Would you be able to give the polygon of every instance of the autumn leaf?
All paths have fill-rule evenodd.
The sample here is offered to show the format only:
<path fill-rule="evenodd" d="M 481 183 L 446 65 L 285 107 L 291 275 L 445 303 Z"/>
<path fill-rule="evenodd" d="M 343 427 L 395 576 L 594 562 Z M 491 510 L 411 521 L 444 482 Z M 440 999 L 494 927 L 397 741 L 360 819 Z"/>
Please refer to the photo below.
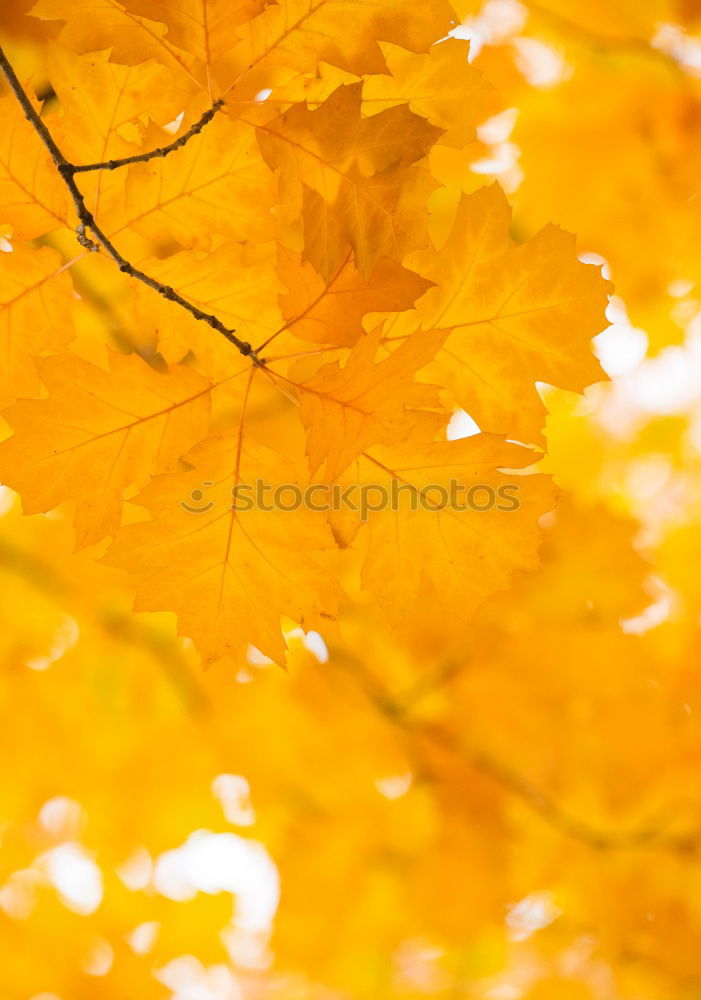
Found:
<path fill-rule="evenodd" d="M 221 63 L 229 53 L 238 28 L 263 12 L 268 0 L 204 0 L 196 11 L 187 0 L 160 0 L 155 4 L 149 0 L 125 0 L 124 5 L 127 14 L 158 21 L 166 27 L 165 38 L 168 43 L 187 53 L 195 60 L 193 68 L 206 84 L 216 77 Z"/>
<path fill-rule="evenodd" d="M 65 189 L 51 164 L 50 158 L 24 117 L 12 95 L 0 98 L 0 111 L 4 125 L 0 139 L 0 217 L 1 224 L 9 224 L 14 238 L 21 240 L 29 240 L 65 225 L 68 199 Z"/>
<path fill-rule="evenodd" d="M 61 36 L 62 44 L 81 53 L 112 49 L 114 60 L 132 65 L 154 58 L 169 68 L 204 82 L 217 77 L 221 86 L 229 87 L 255 66 L 260 87 L 266 85 L 260 69 L 281 65 L 306 73 L 315 73 L 319 63 L 323 61 L 355 73 L 382 72 L 386 66 L 377 40 L 393 41 L 414 52 L 426 51 L 436 39 L 453 26 L 453 13 L 445 0 L 432 0 L 428 6 L 408 12 L 401 0 L 386 0 L 372 5 L 359 0 L 289 0 L 283 5 L 265 4 L 260 0 L 206 0 L 195 15 L 184 0 L 166 0 L 155 5 L 147 0 L 101 0 L 97 3 L 69 3 L 64 0 L 39 0 L 32 10 L 36 17 L 65 21 Z M 230 42 L 240 35 L 238 47 Z"/>
<path fill-rule="evenodd" d="M 207 431 L 211 384 L 186 367 L 172 368 L 167 376 L 157 373 L 137 356 L 111 355 L 109 373 L 71 355 L 36 360 L 37 370 L 49 393 L 48 399 L 20 400 L 4 414 L 15 434 L 0 446 L 0 464 L 3 481 L 16 487 L 25 497 L 25 513 L 48 512 L 66 500 L 76 501 L 76 532 L 79 545 L 91 544 L 114 532 L 120 520 L 121 502 L 125 489 L 150 475 L 176 466 L 185 442 L 194 443 Z"/>
<path fill-rule="evenodd" d="M 73 294 L 72 282 L 59 254 L 47 248 L 35 250 L 19 244 L 0 257 L 0 302 L 3 306 L 0 321 L 0 339 L 2 354 L 5 360 L 0 397 L 4 406 L 19 396 L 30 396 L 38 393 L 41 384 L 32 359 L 45 352 L 56 353 L 64 350 L 74 336 L 70 307 Z"/>
<path fill-rule="evenodd" d="M 526 243 L 517 246 L 509 235 L 510 209 L 498 186 L 462 198 L 446 247 L 417 252 L 406 263 L 436 284 L 417 304 L 416 313 L 395 317 L 386 330 L 387 342 L 407 336 L 405 330 L 443 331 L 447 337 L 434 365 L 426 369 L 426 377 L 450 389 L 456 401 L 471 414 L 483 430 L 508 433 L 525 442 L 541 441 L 545 411 L 534 386 L 538 380 L 578 391 L 603 376 L 591 350 L 591 339 L 604 329 L 608 286 L 596 269 L 577 260 L 573 237 L 550 225 Z"/>
<path fill-rule="evenodd" d="M 533 452 L 493 436 L 483 434 L 458 441 L 371 448 L 364 460 L 366 477 L 399 490 L 400 502 L 370 514 L 368 548 L 362 572 L 363 585 L 372 592 L 394 622 L 412 613 L 427 581 L 433 586 L 438 603 L 448 612 L 468 619 L 487 595 L 506 586 L 515 570 L 535 568 L 539 543 L 538 518 L 553 506 L 556 494 L 546 476 L 510 475 L 501 468 L 520 469 L 533 463 Z M 388 579 L 394 581 L 391 589 L 385 585 Z"/>
<path fill-rule="evenodd" d="M 348 250 L 338 269 L 326 283 L 310 263 L 301 261 L 299 255 L 282 248 L 279 253 L 278 276 L 288 290 L 280 298 L 280 307 L 285 320 L 284 326 L 273 332 L 268 339 L 269 344 L 287 330 L 296 338 L 316 344 L 349 347 L 363 334 L 363 318 L 372 312 L 405 311 L 430 287 L 430 282 L 400 265 L 390 257 L 379 259 L 366 279 L 356 268 L 352 251 Z M 275 351 L 280 350 L 281 344 L 277 341 Z"/>
<path fill-rule="evenodd" d="M 259 126 L 261 148 L 267 164 L 280 173 L 282 197 L 304 220 L 305 256 L 328 282 L 344 260 L 346 243 L 352 245 L 358 270 L 366 277 L 380 257 L 387 256 L 401 260 L 407 252 L 424 242 L 425 200 L 434 185 L 425 171 L 416 165 L 441 133 L 404 107 L 389 109 L 367 120 L 360 116 L 361 91 L 358 85 L 340 87 L 322 106 L 312 111 L 299 105 L 266 126 Z"/>
<path fill-rule="evenodd" d="M 391 107 L 406 103 L 413 112 L 423 117 L 446 133 L 442 141 L 461 148 L 475 139 L 475 131 L 489 87 L 479 73 L 467 61 L 469 46 L 457 39 L 446 39 L 433 45 L 428 54 L 414 54 L 401 47 L 387 42 L 381 46 L 387 60 L 389 74 L 367 77 L 363 89 L 363 112 L 372 115 Z"/>
<path fill-rule="evenodd" d="M 77 164 L 102 162 L 141 152 L 149 123 L 163 127 L 175 120 L 189 103 L 189 92 L 161 65 L 153 61 L 130 67 L 118 65 L 108 59 L 108 52 L 99 52 L 86 60 L 56 45 L 51 49 L 47 64 L 47 72 L 60 103 L 60 112 L 52 116 L 51 125 L 67 156 Z M 89 194 L 91 206 L 98 213 L 105 210 L 123 195 L 124 178 L 109 172 L 95 172 L 82 179 L 85 186 L 94 185 L 94 193 Z M 169 138 L 168 133 L 160 132 L 159 145 Z"/>
<path fill-rule="evenodd" d="M 244 330 L 255 344 L 261 343 L 284 324 L 276 299 L 283 290 L 282 283 L 277 279 L 274 251 L 269 243 L 257 250 L 233 243 L 226 243 L 207 253 L 195 250 L 176 253 L 163 259 L 147 257 L 139 262 L 141 267 L 164 284 L 177 290 L 200 308 L 217 314 L 230 328 Z M 133 289 L 136 315 L 142 328 L 153 328 L 159 351 L 170 364 L 180 362 L 189 354 L 194 355 L 212 377 L 224 378 L 231 373 L 234 358 L 230 345 L 220 338 L 213 339 L 210 331 L 176 304 L 160 296 L 151 289 L 142 286 Z"/>
<path fill-rule="evenodd" d="M 215 235 L 231 241 L 266 240 L 273 238 L 276 228 L 271 212 L 273 205 L 273 179 L 262 162 L 252 130 L 223 116 L 216 116 L 198 143 L 190 143 L 174 157 L 136 164 L 130 168 L 125 184 L 123 203 L 105 216 L 111 235 L 117 240 L 122 233 L 133 231 L 161 244 L 175 241 L 183 247 L 211 250 Z M 157 148 L 163 137 L 147 132 L 145 141 L 150 148 Z M 194 230 L 190 222 L 195 213 L 203 224 Z"/>
<path fill-rule="evenodd" d="M 316 73 L 319 62 L 326 62 L 355 74 L 383 72 L 386 66 L 378 41 L 391 41 L 413 52 L 426 52 L 435 40 L 452 28 L 454 15 L 449 5 L 442 0 L 432 0 L 424 6 L 408 8 L 401 0 L 384 0 L 371 4 L 358 0 L 290 0 L 283 5 L 272 5 L 242 32 L 241 54 L 237 61 L 239 65 L 254 65 L 264 60 L 272 65 L 282 64 L 304 73 Z"/>
<path fill-rule="evenodd" d="M 360 338 L 343 366 L 334 362 L 321 368 L 313 378 L 297 386 L 300 399 L 300 417 L 308 431 L 307 450 L 313 475 L 323 463 L 325 478 L 336 480 L 356 456 L 373 444 L 392 444 L 405 440 L 416 420 L 415 411 L 429 409 L 441 410 L 436 387 L 414 382 L 413 378 L 433 357 L 440 342 L 438 338 L 415 337 L 405 342 L 385 359 L 375 363 L 381 339 L 381 329 Z"/>
<path fill-rule="evenodd" d="M 166 26 L 153 17 L 141 18 L 129 12 L 119 0 L 98 0 L 94 2 L 69 2 L 65 0 L 39 0 L 32 8 L 33 16 L 48 21 L 61 21 L 60 41 L 65 48 L 82 54 L 109 50 L 114 61 L 135 66 L 151 59 L 162 62 L 172 73 L 188 75 L 195 81 L 185 57 L 166 38 Z"/>
<path fill-rule="evenodd" d="M 256 501 L 254 486 L 258 479 L 272 487 L 289 486 L 284 502 L 292 503 L 294 487 L 305 484 L 299 472 L 273 452 L 234 432 L 208 439 L 186 456 L 188 471 L 158 477 L 135 500 L 150 511 L 152 520 L 122 528 L 107 556 L 108 562 L 130 569 L 137 587 L 136 609 L 176 611 L 181 632 L 194 638 L 207 665 L 226 656 L 235 657 L 250 643 L 277 662 L 284 662 L 285 647 L 280 621 L 282 614 L 310 629 L 326 629 L 333 623 L 340 594 L 337 584 L 314 558 L 333 543 L 323 516 L 301 505 L 292 511 L 270 507 L 271 492 L 249 510 L 248 501 Z"/>

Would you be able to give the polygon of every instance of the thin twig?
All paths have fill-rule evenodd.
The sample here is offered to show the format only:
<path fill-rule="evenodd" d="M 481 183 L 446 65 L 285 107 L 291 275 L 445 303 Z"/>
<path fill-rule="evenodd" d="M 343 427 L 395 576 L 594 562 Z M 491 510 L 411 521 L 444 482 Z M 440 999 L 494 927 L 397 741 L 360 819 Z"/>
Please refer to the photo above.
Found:
<path fill-rule="evenodd" d="M 49 153 L 73 200 L 79 223 L 77 230 L 79 244 L 89 250 L 96 251 L 101 247 L 113 260 L 122 272 L 150 287 L 168 300 L 180 305 L 197 320 L 204 322 L 220 333 L 244 355 L 251 358 L 255 365 L 261 364 L 251 344 L 237 337 L 234 330 L 227 328 L 215 315 L 204 312 L 182 296 L 171 287 L 163 284 L 137 268 L 124 258 L 101 228 L 85 204 L 85 199 L 74 178 L 76 167 L 67 160 L 57 145 L 44 122 L 40 117 L 18 79 L 11 64 L 0 46 L 0 68 L 23 110 L 26 118 L 33 126 Z M 88 231 L 94 236 L 94 240 L 88 235 Z"/>
<path fill-rule="evenodd" d="M 89 164 L 71 165 L 73 174 L 98 170 L 113 170 L 128 165 L 145 162 L 155 158 L 163 158 L 185 145 L 191 138 L 200 133 L 205 126 L 211 121 L 225 102 L 222 98 L 214 103 L 188 131 L 168 145 L 143 153 L 120 158 L 115 158 L 105 161 Z"/>
<path fill-rule="evenodd" d="M 469 766 L 521 801 L 530 810 L 562 834 L 595 850 L 608 851 L 640 849 L 661 850 L 682 853 L 696 853 L 701 847 L 701 827 L 678 833 L 665 831 L 664 825 L 654 824 L 630 830 L 614 830 L 602 828 L 573 816 L 548 793 L 534 784 L 516 769 L 480 747 L 467 745 L 446 728 L 436 723 L 426 721 L 412 714 L 410 708 L 387 693 L 375 678 L 354 655 L 338 647 L 331 649 L 330 663 L 341 667 L 353 677 L 365 696 L 386 719 L 403 733 L 425 740 L 436 748 L 461 759 Z"/>
<path fill-rule="evenodd" d="M 652 44 L 652 39 L 641 37 L 618 35 L 606 35 L 552 9 L 537 0 L 523 0 L 529 12 L 552 24 L 565 34 L 584 42 L 595 51 L 616 54 L 622 52 L 631 52 L 663 61 L 671 68 L 678 72 L 684 72 L 679 63 L 673 56 Z"/>
<path fill-rule="evenodd" d="M 151 654 L 161 665 L 168 680 L 176 690 L 188 711 L 195 716 L 205 716 L 210 709 L 209 699 L 192 672 L 178 642 L 173 638 L 154 629 L 128 611 L 116 610 L 109 601 L 89 600 L 88 611 L 107 635 Z M 23 549 L 4 537 L 0 542 L 0 571 L 14 574 L 36 590 L 70 610 L 82 607 L 84 594 L 74 580 L 63 576 L 53 565 L 34 553 Z"/>

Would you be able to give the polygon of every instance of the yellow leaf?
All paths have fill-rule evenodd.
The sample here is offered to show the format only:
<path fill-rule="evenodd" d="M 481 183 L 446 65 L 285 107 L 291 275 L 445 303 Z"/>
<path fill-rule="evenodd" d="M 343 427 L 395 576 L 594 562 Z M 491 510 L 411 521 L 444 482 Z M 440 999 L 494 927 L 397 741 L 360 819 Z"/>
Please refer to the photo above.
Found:
<path fill-rule="evenodd" d="M 413 382 L 414 375 L 433 357 L 440 342 L 438 338 L 415 336 L 404 343 L 385 360 L 374 363 L 382 335 L 379 330 L 359 339 L 343 367 L 336 362 L 323 366 L 315 376 L 297 387 L 301 403 L 300 416 L 308 432 L 307 448 L 312 474 L 325 464 L 325 478 L 335 481 L 356 456 L 373 444 L 395 444 L 405 440 L 417 418 L 416 410 L 441 409 L 436 388 Z M 439 416 L 434 431 L 441 425 Z"/>
<path fill-rule="evenodd" d="M 157 280 L 173 288 L 205 312 L 215 313 L 231 330 L 236 330 L 255 345 L 267 339 L 269 332 L 282 326 L 282 316 L 276 300 L 276 292 L 283 289 L 276 277 L 274 256 L 270 245 L 255 249 L 232 243 L 227 243 L 205 255 L 197 251 L 184 251 L 163 259 L 147 258 L 139 261 L 139 266 Z M 226 377 L 237 362 L 237 351 L 220 336 L 213 336 L 210 328 L 148 287 L 134 288 L 137 316 L 144 329 L 153 328 L 160 352 L 169 363 L 180 362 L 191 352 L 213 378 Z"/>
<path fill-rule="evenodd" d="M 355 74 L 384 72 L 386 65 L 378 41 L 390 41 L 413 52 L 426 52 L 436 39 L 447 33 L 453 27 L 454 17 L 452 10 L 444 0 L 430 0 L 424 5 L 408 5 L 402 0 L 379 0 L 370 4 L 364 0 L 285 0 L 278 4 L 271 4 L 266 11 L 240 31 L 242 42 L 234 54 L 235 63 L 240 73 L 263 62 L 273 65 L 284 65 L 304 73 L 316 74 L 319 62 L 326 62 Z"/>
<path fill-rule="evenodd" d="M 0 350 L 4 359 L 0 392 L 1 405 L 5 406 L 18 396 L 31 396 L 39 391 L 40 383 L 32 358 L 46 352 L 61 352 L 75 336 L 69 309 L 73 292 L 69 272 L 62 267 L 60 255 L 47 248 L 33 250 L 18 243 L 10 253 L 0 253 Z"/>
<path fill-rule="evenodd" d="M 484 431 L 505 433 L 527 443 L 540 441 L 546 412 L 534 385 L 540 381 L 579 391 L 604 376 L 591 351 L 591 339 L 606 327 L 605 311 L 609 286 L 596 268 L 577 260 L 574 237 L 550 225 L 525 244 L 515 244 L 509 234 L 510 210 L 502 191 L 495 185 L 462 198 L 446 247 L 418 252 L 407 259 L 406 264 L 437 284 L 419 302 L 415 313 L 396 317 L 387 327 L 387 341 L 407 336 L 406 330 L 444 331 L 447 339 L 434 364 L 426 369 L 426 378 L 450 389 L 457 403 L 469 412 Z"/>
<path fill-rule="evenodd" d="M 196 59 L 194 68 L 205 84 L 210 84 L 212 79 L 216 79 L 222 60 L 229 55 L 237 37 L 237 29 L 263 11 L 268 0 L 199 0 L 194 6 L 191 0 L 159 0 L 155 3 L 150 0 L 122 0 L 128 14 L 159 21 L 166 29 L 165 40 Z"/>
<path fill-rule="evenodd" d="M 51 117 L 51 126 L 64 155 L 75 164 L 91 164 L 141 153 L 148 123 L 160 126 L 170 123 L 189 105 L 189 92 L 161 65 L 154 61 L 131 67 L 120 66 L 108 60 L 109 52 L 97 53 L 86 59 L 55 45 L 50 50 L 46 69 L 60 103 L 60 112 Z M 120 172 L 102 171 L 80 175 L 79 180 L 91 209 L 97 215 L 119 198 L 124 186 L 125 175 Z M 156 138 L 155 145 L 164 145 L 173 139 L 168 133 L 159 130 L 149 133 L 149 138 Z"/>
<path fill-rule="evenodd" d="M 66 225 L 69 198 L 65 187 L 54 166 L 48 153 L 31 126 L 26 120 L 14 96 L 10 95 L 0 98 L 0 115 L 4 125 L 0 133 L 0 224 L 9 224 L 16 240 L 30 240 Z"/>
<path fill-rule="evenodd" d="M 284 662 L 285 645 L 281 631 L 280 616 L 285 615 L 306 629 L 327 630 L 335 619 L 339 590 L 337 583 L 316 561 L 313 555 L 333 543 L 323 516 L 302 505 L 287 511 L 271 504 L 271 492 L 263 496 L 263 508 L 243 509 L 249 499 L 256 500 L 255 484 L 258 479 L 271 487 L 288 486 L 282 503 L 294 502 L 295 491 L 306 483 L 294 466 L 241 434 L 230 433 L 207 439 L 186 456 L 189 471 L 158 477 L 135 501 L 148 509 L 154 520 L 123 527 L 106 556 L 107 562 L 130 569 L 137 586 L 136 610 L 175 610 L 181 633 L 192 637 L 207 665 L 226 656 L 234 657 L 250 643 L 277 662 Z"/>
<path fill-rule="evenodd" d="M 557 493 L 544 475 L 508 474 L 502 467 L 518 469 L 534 462 L 533 452 L 492 435 L 482 434 L 456 441 L 371 448 L 363 460 L 364 479 L 391 489 L 394 479 L 400 500 L 368 515 L 368 545 L 361 580 L 395 623 L 413 612 L 428 581 L 439 607 L 462 618 L 468 618 L 487 596 L 507 586 L 515 570 L 534 569 L 539 543 L 538 517 L 552 507 Z"/>
<path fill-rule="evenodd" d="M 304 218 L 305 256 L 328 282 L 344 260 L 348 243 L 352 245 L 359 271 L 367 276 L 379 258 L 387 255 L 401 261 L 405 253 L 425 243 L 425 201 L 434 184 L 423 168 L 414 165 L 424 156 L 440 132 L 403 106 L 384 111 L 367 120 L 360 116 L 361 87 L 355 85 L 339 87 L 316 111 L 297 105 L 266 126 L 258 125 L 261 148 L 267 163 L 281 173 L 281 189 L 284 201 Z"/>
<path fill-rule="evenodd" d="M 40 0 L 32 7 L 32 14 L 42 20 L 63 22 L 59 37 L 62 45 L 81 54 L 109 50 L 114 61 L 136 66 L 150 59 L 160 61 L 174 74 L 188 78 L 193 87 L 198 83 L 188 64 L 188 58 L 166 39 L 166 27 L 154 17 L 141 18 L 129 12 L 120 0 Z"/>
<path fill-rule="evenodd" d="M 369 312 L 400 311 L 411 307 L 417 298 L 430 287 L 430 282 L 400 265 L 389 257 L 379 259 L 366 279 L 356 268 L 352 250 L 348 251 L 327 284 L 308 262 L 302 262 L 300 256 L 282 248 L 279 253 L 278 274 L 288 291 L 280 297 L 280 304 L 286 324 L 270 336 L 269 343 L 286 331 L 305 341 L 342 347 L 351 347 L 363 333 L 363 319 Z"/>
<path fill-rule="evenodd" d="M 174 240 L 182 246 L 207 250 L 212 249 L 214 235 L 234 241 L 267 240 L 275 234 L 275 225 L 270 210 L 273 204 L 273 181 L 260 156 L 252 129 L 218 114 L 197 139 L 167 159 L 158 159 L 130 166 L 125 185 L 124 207 L 107 213 L 104 218 L 105 228 L 115 237 L 128 230 L 132 230 L 152 240 L 165 243 Z M 150 149 L 162 143 L 162 132 L 160 137 L 147 140 Z M 198 226 L 193 226 L 193 218 L 197 218 Z"/>
<path fill-rule="evenodd" d="M 174 467 L 185 450 L 207 433 L 211 383 L 186 367 L 174 367 L 167 376 L 157 373 L 136 355 L 111 355 L 109 373 L 72 355 L 36 360 L 39 375 L 50 393 L 47 399 L 19 400 L 4 413 L 15 434 L 0 446 L 0 467 L 3 481 L 23 494 L 25 513 L 47 512 L 68 499 L 76 502 L 76 534 L 78 545 L 89 545 L 114 532 L 120 521 L 121 503 L 126 487 L 145 480 L 149 474 Z"/>
<path fill-rule="evenodd" d="M 490 88 L 480 73 L 466 61 L 470 45 L 460 40 L 451 38 L 432 45 L 429 54 L 415 54 L 388 42 L 381 44 L 391 74 L 367 77 L 363 87 L 363 113 L 373 115 L 387 108 L 407 103 L 411 110 L 446 132 L 443 142 L 460 148 L 475 139 L 475 127 L 479 124 L 485 97 Z"/>

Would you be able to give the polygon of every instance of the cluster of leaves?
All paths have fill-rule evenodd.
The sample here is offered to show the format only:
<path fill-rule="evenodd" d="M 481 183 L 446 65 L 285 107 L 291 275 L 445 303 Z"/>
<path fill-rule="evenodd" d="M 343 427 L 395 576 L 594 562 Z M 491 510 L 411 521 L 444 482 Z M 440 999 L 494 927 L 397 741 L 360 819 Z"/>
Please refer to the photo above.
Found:
<path fill-rule="evenodd" d="M 359 557 L 362 585 L 396 622 L 413 612 L 420 597 L 466 617 L 517 570 L 535 565 L 539 515 L 552 506 L 552 490 L 541 475 L 524 477 L 516 512 L 381 511 L 367 525 L 306 510 L 241 516 L 229 501 L 235 487 L 261 477 L 273 485 L 400 480 L 418 493 L 455 475 L 464 484 L 507 482 L 501 468 L 531 467 L 545 416 L 536 381 L 580 390 L 600 375 L 589 342 L 605 326 L 606 284 L 594 267 L 578 262 L 572 237 L 551 226 L 520 246 L 509 235 L 510 211 L 499 187 L 488 187 L 432 213 L 431 153 L 439 146 L 461 151 L 473 141 L 487 86 L 467 61 L 468 43 L 447 37 L 458 16 L 441 0 L 417 11 L 400 2 L 236 5 L 206 2 L 195 17 L 180 3 L 89 6 L 46 0 L 33 14 L 65 22 L 46 64 L 57 107 L 43 118 L 67 161 L 85 167 L 163 146 L 158 130 L 179 115 L 183 131 L 216 101 L 214 120 L 170 156 L 129 163 L 123 170 L 76 173 L 91 216 L 126 262 L 109 292 L 131 316 L 141 341 L 131 353 L 110 356 L 108 373 L 75 350 L 70 318 L 71 277 L 80 273 L 52 250 L 21 245 L 76 223 L 70 192 L 12 93 L 4 101 L 3 202 L 16 247 L 3 276 L 9 363 L 2 396 L 34 390 L 39 398 L 13 403 L 4 413 L 15 434 L 0 450 L 0 475 L 22 495 L 26 513 L 46 512 L 72 499 L 79 547 L 113 539 L 104 559 L 131 570 L 139 609 L 176 611 L 181 632 L 194 640 L 207 664 L 252 645 L 280 662 L 284 656 L 280 616 L 328 634 L 344 596 L 337 581 Z M 446 441 L 446 426 L 455 407 L 466 408 L 484 433 L 469 440 Z M 170 289 L 244 338 L 244 354 L 172 298 Z M 180 502 L 203 492 L 202 483 L 212 483 L 206 509 L 195 518 Z M 129 264 L 161 285 L 159 289 L 134 282 Z M 25 337 L 28 310 L 33 310 L 33 344 Z M 147 516 L 124 513 L 136 503 Z"/>
<path fill-rule="evenodd" d="M 64 171 L 9 87 L 0 95 L 1 401 L 8 430 L 0 449 L 0 479 L 20 493 L 0 518 L 0 574 L 9 599 L 0 616 L 0 693 L 11 776 L 0 791 L 0 992 L 9 998 L 191 1000 L 467 997 L 482 1000 L 692 1000 L 701 982 L 694 887 L 701 815 L 699 793 L 698 582 L 684 555 L 701 550 L 692 404 L 678 420 L 633 413 L 625 384 L 589 386 L 603 377 L 590 342 L 604 327 L 609 284 L 549 216 L 584 234 L 579 249 L 605 255 L 631 314 L 656 346 L 677 338 L 693 312 L 698 92 L 683 49 L 700 18 L 695 0 L 603 3 L 404 0 L 42 0 L 0 10 L 1 38 L 31 103 L 71 169 Z M 519 485 L 517 510 L 373 509 L 365 521 L 353 512 L 231 510 L 232 490 L 259 478 L 273 485 L 401 483 L 412 497 L 445 483 Z M 464 409 L 480 432 L 457 439 L 450 418 Z M 543 53 L 561 67 L 543 86 L 533 76 Z M 642 523 L 648 550 L 643 559 L 634 540 Z M 677 24 L 676 49 L 658 26 Z M 81 213 L 67 178 L 85 195 Z"/>

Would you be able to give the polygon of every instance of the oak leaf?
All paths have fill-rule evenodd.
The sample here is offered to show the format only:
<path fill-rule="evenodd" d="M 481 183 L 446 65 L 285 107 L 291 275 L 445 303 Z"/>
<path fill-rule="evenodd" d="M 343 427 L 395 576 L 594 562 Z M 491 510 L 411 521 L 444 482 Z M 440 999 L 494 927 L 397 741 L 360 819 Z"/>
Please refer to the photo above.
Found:
<path fill-rule="evenodd" d="M 25 118 L 13 95 L 0 97 L 0 117 L 4 123 L 0 133 L 0 224 L 10 224 L 14 238 L 21 240 L 30 240 L 64 226 L 68 210 L 68 194 L 51 161 L 49 154 L 38 140 L 35 132 Z"/>
<path fill-rule="evenodd" d="M 574 238 L 551 224 L 526 243 L 516 245 L 509 234 L 511 208 L 496 184 L 461 199 L 450 237 L 444 247 L 420 251 L 408 257 L 405 264 L 436 283 L 418 302 L 415 313 L 398 315 L 387 327 L 387 341 L 408 336 L 407 330 L 443 331 L 447 337 L 434 365 L 428 366 L 425 377 L 449 389 L 460 406 L 469 412 L 484 431 L 506 433 L 524 442 L 541 442 L 545 410 L 535 388 L 539 381 L 578 391 L 604 376 L 591 350 L 591 339 L 606 327 L 605 311 L 609 286 L 596 268 L 577 260 Z"/>
<path fill-rule="evenodd" d="M 363 586 L 369 589 L 394 623 L 412 614 L 423 592 L 431 594 L 443 610 L 467 620 L 486 597 L 508 585 L 515 570 L 533 570 L 537 564 L 540 541 L 538 518 L 554 506 L 557 493 L 549 478 L 541 474 L 524 475 L 505 472 L 531 466 L 535 453 L 494 435 L 480 434 L 460 440 L 372 447 L 363 458 L 365 479 L 391 488 L 392 480 L 399 485 L 399 503 L 372 512 L 368 519 L 367 552 L 362 571 Z M 451 498 L 451 482 L 462 489 Z"/>
<path fill-rule="evenodd" d="M 288 290 L 280 298 L 280 307 L 286 323 L 269 337 L 269 343 L 287 331 L 296 338 L 316 344 L 351 347 L 364 332 L 363 319 L 370 313 L 407 310 L 431 285 L 429 281 L 403 267 L 390 257 L 380 258 L 366 279 L 356 268 L 352 249 L 348 251 L 327 283 L 309 262 L 303 262 L 299 254 L 280 248 L 277 274 Z"/>
<path fill-rule="evenodd" d="M 434 185 L 426 171 L 417 165 L 441 132 L 403 106 L 388 109 L 367 120 L 360 115 L 361 85 L 341 86 L 317 110 L 297 105 L 267 125 L 258 127 L 261 149 L 268 165 L 280 173 L 282 201 L 296 214 L 302 213 L 305 245 L 304 255 L 328 282 L 345 257 L 347 243 L 352 246 L 359 271 L 366 276 L 380 257 L 389 256 L 401 261 L 407 252 L 425 243 L 426 199 Z"/>
<path fill-rule="evenodd" d="M 244 510 L 248 499 L 255 499 L 255 481 L 288 487 L 283 503 L 295 501 L 288 488 L 307 484 L 304 474 L 280 455 L 252 441 L 248 434 L 232 432 L 207 439 L 186 455 L 187 471 L 157 477 L 134 501 L 149 510 L 152 520 L 123 527 L 105 557 L 108 562 L 131 570 L 137 590 L 135 609 L 176 611 L 180 632 L 193 638 L 206 665 L 227 656 L 236 658 L 249 643 L 278 663 L 284 662 L 285 647 L 280 618 L 284 614 L 307 629 L 328 630 L 334 624 L 340 592 L 338 584 L 317 560 L 334 543 L 324 517 L 303 505 L 292 511 L 271 504 L 270 492 L 263 497 L 263 506 Z M 244 495 L 243 487 L 252 489 Z"/>
<path fill-rule="evenodd" d="M 124 189 L 123 203 L 104 215 L 105 227 L 114 238 L 131 231 L 166 245 L 173 240 L 182 247 L 209 250 L 213 248 L 215 235 L 230 241 L 266 241 L 276 234 L 276 226 L 271 211 L 274 204 L 274 185 L 272 176 L 263 163 L 252 128 L 218 114 L 196 142 L 190 142 L 175 155 L 165 159 L 159 158 L 129 167 Z M 146 148 L 156 148 L 163 143 L 163 134 L 150 129 L 145 136 Z M 199 221 L 193 226 L 193 217 Z"/>
<path fill-rule="evenodd" d="M 428 54 L 415 54 L 389 42 L 382 43 L 381 47 L 388 64 L 389 74 L 367 77 L 363 86 L 363 113 L 372 115 L 390 107 L 406 103 L 413 112 L 423 117 L 446 133 L 442 141 L 461 148 L 475 139 L 484 100 L 490 88 L 482 76 L 467 60 L 469 45 L 460 39 L 448 38 L 433 45 Z"/>
<path fill-rule="evenodd" d="M 15 433 L 0 445 L 0 473 L 3 481 L 23 494 L 25 513 L 48 512 L 68 499 L 76 501 L 76 537 L 79 545 L 89 545 L 114 532 L 120 521 L 121 503 L 126 488 L 143 481 L 152 473 L 173 468 L 186 448 L 204 436 L 208 427 L 211 383 L 187 367 L 173 367 L 167 375 L 159 374 L 136 355 L 111 354 L 109 373 L 75 356 L 65 355 L 36 359 L 37 370 L 48 391 L 48 398 L 19 400 L 3 414 Z"/>
<path fill-rule="evenodd" d="M 45 353 L 57 353 L 65 349 L 75 335 L 70 312 L 70 305 L 74 294 L 71 279 L 59 253 L 48 248 L 33 249 L 18 243 L 11 251 L 0 255 L 0 349 L 4 362 L 0 387 L 0 405 L 6 405 L 18 396 L 29 396 L 39 393 L 41 385 L 32 358 Z"/>
<path fill-rule="evenodd" d="M 360 338 L 342 367 L 336 362 L 323 366 L 314 377 L 297 386 L 300 402 L 300 417 L 307 430 L 307 451 L 313 475 L 323 463 L 325 478 L 335 481 L 357 455 L 373 444 L 395 444 L 406 439 L 416 421 L 418 410 L 441 409 L 436 387 L 414 382 L 414 377 L 434 356 L 441 340 L 418 335 L 403 343 L 384 360 L 375 361 L 382 335 L 379 329 Z"/>

